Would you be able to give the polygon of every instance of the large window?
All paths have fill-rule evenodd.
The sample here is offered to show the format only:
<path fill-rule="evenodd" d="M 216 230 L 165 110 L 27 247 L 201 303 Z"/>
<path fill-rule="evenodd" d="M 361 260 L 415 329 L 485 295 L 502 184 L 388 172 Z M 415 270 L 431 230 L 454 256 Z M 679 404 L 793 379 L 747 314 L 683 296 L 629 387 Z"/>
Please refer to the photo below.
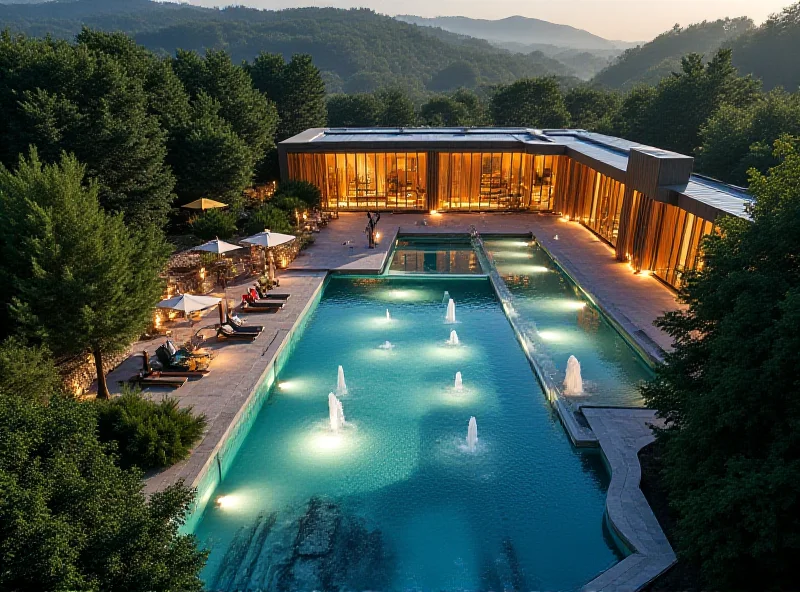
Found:
<path fill-rule="evenodd" d="M 664 204 L 657 204 L 657 212 L 653 215 L 658 218 L 660 227 L 658 231 L 658 244 L 653 261 L 652 270 L 655 275 L 667 283 L 677 288 L 682 285 L 684 272 L 698 268 L 701 264 L 700 244 L 703 236 L 715 232 L 716 228 L 713 223 L 672 205 Z"/>
<path fill-rule="evenodd" d="M 288 154 L 289 179 L 308 181 L 320 187 L 324 207 L 332 209 L 414 209 L 423 210 L 427 208 L 427 154 L 415 152 L 404 153 L 368 153 Z"/>
<path fill-rule="evenodd" d="M 625 188 L 624 184 L 585 165 L 573 161 L 567 168 L 564 191 L 563 203 L 559 202 L 559 210 L 578 220 L 612 244 L 616 245 L 619 231 Z"/>
<path fill-rule="evenodd" d="M 438 187 L 436 207 L 442 210 L 463 210 L 550 209 L 555 167 L 558 156 L 544 156 L 510 152 L 477 153 L 438 153 Z"/>

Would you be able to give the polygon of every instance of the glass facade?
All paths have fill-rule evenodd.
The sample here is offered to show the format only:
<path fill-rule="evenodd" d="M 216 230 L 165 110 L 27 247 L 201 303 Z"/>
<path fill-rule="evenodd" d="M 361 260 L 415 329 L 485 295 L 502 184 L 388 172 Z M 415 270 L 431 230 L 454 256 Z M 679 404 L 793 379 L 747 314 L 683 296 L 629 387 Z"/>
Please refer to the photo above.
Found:
<path fill-rule="evenodd" d="M 559 156 L 534 155 L 515 152 L 471 153 L 455 153 L 443 152 L 438 154 L 438 169 L 436 210 L 459 210 L 463 211 L 525 209 L 547 210 L 551 208 L 551 201 L 555 179 L 555 166 Z"/>
<path fill-rule="evenodd" d="M 625 191 L 624 183 L 596 171 L 590 167 L 573 161 L 565 173 L 568 177 L 564 181 L 567 188 L 567 195 L 565 199 L 567 207 L 563 208 L 563 212 L 572 218 L 578 220 L 613 245 L 616 245 L 619 232 L 621 214 Z"/>
<path fill-rule="evenodd" d="M 537 210 L 557 212 L 583 224 L 614 247 L 618 259 L 628 261 L 636 271 L 649 271 L 669 285 L 679 289 L 684 273 L 700 265 L 700 245 L 702 237 L 717 230 L 712 222 L 672 205 L 655 201 L 645 194 L 626 187 L 625 183 L 567 156 L 529 154 L 511 151 L 487 152 L 454 152 L 418 151 L 414 152 L 367 152 L 287 153 L 288 178 L 310 181 L 321 189 L 323 208 L 349 210 L 375 209 L 425 211 L 432 209 L 444 211 Z M 410 253 L 403 263 L 406 269 L 461 267 L 464 261 L 432 261 L 424 254 Z"/>
<path fill-rule="evenodd" d="M 711 222 L 679 208 L 668 204 L 657 204 L 656 213 L 658 220 L 658 242 L 651 267 L 654 274 L 665 282 L 677 288 L 681 286 L 684 272 L 698 268 L 702 263 L 700 247 L 702 237 L 717 231 L 717 227 Z"/>
<path fill-rule="evenodd" d="M 309 181 L 321 189 L 323 207 L 331 209 L 354 210 L 377 209 L 424 210 L 428 208 L 427 197 L 427 152 L 390 152 L 367 153 L 349 153 L 302 154 L 292 153 L 287 154 L 289 178 Z"/>

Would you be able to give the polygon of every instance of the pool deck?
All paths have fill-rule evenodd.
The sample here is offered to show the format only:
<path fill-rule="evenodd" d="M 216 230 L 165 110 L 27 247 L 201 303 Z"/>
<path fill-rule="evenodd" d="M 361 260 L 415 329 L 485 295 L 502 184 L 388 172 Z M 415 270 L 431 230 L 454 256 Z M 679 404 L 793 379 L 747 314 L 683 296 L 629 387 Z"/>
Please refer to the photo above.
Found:
<path fill-rule="evenodd" d="M 621 326 L 651 358 L 658 359 L 670 346 L 670 339 L 651 323 L 664 312 L 678 308 L 673 292 L 651 276 L 633 274 L 627 264 L 616 262 L 609 246 L 579 224 L 540 214 L 489 214 L 451 214 L 435 216 L 424 214 L 383 214 L 378 229 L 383 236 L 376 249 L 367 249 L 364 214 L 343 214 L 315 236 L 316 241 L 280 274 L 281 290 L 292 295 L 285 308 L 276 314 L 248 314 L 246 322 L 265 326 L 262 334 L 252 342 L 220 342 L 210 338 L 208 348 L 215 352 L 210 374 L 198 380 L 191 380 L 177 390 L 148 389 L 156 399 L 168 394 L 207 417 L 208 425 L 202 440 L 188 459 L 145 479 L 145 494 L 161 490 L 181 479 L 188 485 L 196 487 L 254 395 L 256 387 L 323 286 L 327 273 L 376 274 L 382 271 L 397 234 L 467 233 L 472 225 L 482 234 L 533 234 L 538 241 L 609 317 Z M 642 515 L 652 514 L 638 487 L 639 466 L 636 454 L 650 434 L 643 413 L 652 419 L 653 411 L 592 408 L 584 411 L 612 470 L 612 483 L 607 504 L 611 522 L 637 552 L 587 585 L 586 590 L 637 590 L 670 565 L 663 554 L 648 554 L 648 540 L 664 536 L 656 521 L 652 532 L 646 529 L 636 538 Z M 145 349 L 152 355 L 164 338 L 132 345 L 133 355 L 107 377 L 111 389 L 135 374 L 141 366 L 140 350 Z M 184 340 L 200 327 L 218 322 L 215 310 L 194 326 L 176 323 L 174 340 Z M 237 302 L 248 283 L 228 288 L 223 296 Z"/>
<path fill-rule="evenodd" d="M 600 575 L 582 588 L 582 592 L 634 592 L 643 588 L 676 562 L 676 556 L 639 486 L 641 478 L 641 468 L 638 458 L 638 451 L 655 440 L 650 425 L 660 425 L 653 410 L 639 409 L 584 408 L 583 412 L 600 443 L 602 451 L 611 472 L 611 482 L 607 493 L 606 506 L 607 517 L 613 529 L 634 552 L 622 561 Z"/>

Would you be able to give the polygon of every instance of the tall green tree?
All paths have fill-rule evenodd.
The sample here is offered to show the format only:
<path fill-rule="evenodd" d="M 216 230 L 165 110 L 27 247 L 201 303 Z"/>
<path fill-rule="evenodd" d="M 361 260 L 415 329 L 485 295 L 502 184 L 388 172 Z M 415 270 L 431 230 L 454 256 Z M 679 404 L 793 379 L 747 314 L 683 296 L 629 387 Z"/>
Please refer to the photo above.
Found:
<path fill-rule="evenodd" d="M 749 169 L 754 168 L 763 173 L 778 163 L 773 154 L 773 143 L 783 134 L 800 135 L 800 91 L 790 94 L 778 89 L 766 94 L 754 104 L 742 108 L 726 104 L 721 106 L 701 128 L 702 144 L 697 154 L 697 168 L 704 173 L 731 183 L 742 185 L 747 182 Z"/>
<path fill-rule="evenodd" d="M 314 64 L 309 54 L 295 54 L 287 64 L 280 55 L 261 53 L 248 68 L 255 87 L 276 104 L 279 117 L 277 136 L 278 142 L 310 128 L 323 127 L 327 124 L 327 112 L 325 100 L 325 85 L 320 71 Z"/>
<path fill-rule="evenodd" d="M 63 155 L 59 164 L 43 165 L 33 149 L 29 159 L 20 158 L 17 170 L 13 172 L 0 165 L 0 223 L 6 231 L 0 237 L 6 286 L 12 298 L 11 311 L 23 332 L 44 342 L 55 356 L 93 354 L 98 378 L 98 398 L 109 397 L 103 366 L 103 356 L 123 349 L 146 328 L 152 317 L 153 307 L 160 297 L 162 286 L 159 276 L 169 252 L 160 231 L 150 225 L 128 229 L 121 215 L 108 214 L 99 206 L 99 185 L 85 180 L 85 168 L 72 156 Z"/>
<path fill-rule="evenodd" d="M 381 107 L 378 119 L 378 124 L 385 127 L 404 127 L 416 125 L 417 116 L 415 107 L 405 91 L 399 88 L 391 88 L 375 93 Z"/>
<path fill-rule="evenodd" d="M 120 592 L 141 592 L 202 591 L 203 585 L 198 575 L 205 562 L 206 553 L 199 550 L 195 537 L 178 533 L 193 497 L 192 492 L 180 483 L 146 499 L 142 491 L 141 472 L 121 470 L 115 463 L 110 448 L 99 443 L 93 406 L 62 395 L 50 396 L 47 404 L 41 404 L 38 390 L 22 390 L 11 396 L 0 396 L 0 514 L 0 590 L 70 590 Z"/>
<path fill-rule="evenodd" d="M 173 70 L 170 58 L 160 58 L 136 42 L 127 35 L 119 32 L 113 33 L 84 27 L 76 38 L 77 44 L 88 48 L 92 51 L 115 59 L 125 70 L 128 76 L 141 82 L 147 97 L 147 107 L 148 113 L 157 117 L 161 126 L 167 134 L 168 144 L 175 130 L 185 125 L 189 117 L 189 96 L 180 80 Z"/>
<path fill-rule="evenodd" d="M 562 128 L 567 126 L 569 122 L 569 113 L 565 105 L 563 95 L 555 78 L 549 77 L 521 79 L 509 85 L 500 88 L 492 98 L 491 109 L 495 125 L 502 126 L 515 126 L 539 128 Z"/>
<path fill-rule="evenodd" d="M 192 103 L 190 118 L 182 129 L 176 130 L 176 136 L 171 158 L 178 182 L 175 188 L 181 205 L 199 198 L 208 197 L 236 207 L 241 200 L 242 192 L 252 181 L 254 166 L 253 154 L 244 140 L 220 114 L 221 106 L 217 100 L 201 91 Z"/>
<path fill-rule="evenodd" d="M 469 116 L 469 125 L 474 126 L 482 126 L 491 124 L 491 117 L 488 106 L 484 100 L 473 91 L 465 88 L 460 88 L 454 92 L 450 96 L 453 100 L 463 105 L 467 109 Z"/>
<path fill-rule="evenodd" d="M 203 56 L 191 51 L 178 51 L 173 61 L 173 68 L 194 100 L 203 92 L 216 100 L 220 104 L 219 115 L 230 124 L 231 128 L 248 146 L 254 163 L 260 162 L 268 151 L 274 149 L 278 116 L 276 106 L 256 89 L 248 72 L 241 66 L 235 65 L 225 51 L 209 51 Z"/>
<path fill-rule="evenodd" d="M 331 95 L 327 101 L 328 119 L 330 127 L 368 127 L 378 125 L 381 109 L 381 105 L 375 96 L 371 94 L 356 94 L 354 95 Z"/>
<path fill-rule="evenodd" d="M 740 76 L 732 65 L 730 50 L 724 49 L 717 52 L 710 61 L 704 63 L 701 54 L 689 54 L 682 59 L 681 70 L 664 79 L 651 91 L 636 91 L 631 101 L 625 100 L 617 119 L 619 126 L 618 132 L 632 140 L 685 154 L 693 155 L 700 145 L 700 128 L 720 107 L 727 104 L 736 107 L 746 107 L 759 99 L 759 83 L 752 78 Z"/>
<path fill-rule="evenodd" d="M 603 125 L 607 125 L 611 118 L 619 107 L 620 103 L 620 97 L 618 93 L 586 86 L 577 86 L 568 90 L 564 97 L 565 105 L 569 113 L 572 127 L 595 131 Z"/>
<path fill-rule="evenodd" d="M 163 225 L 173 197 L 174 179 L 166 162 L 166 137 L 157 116 L 148 112 L 150 101 L 141 79 L 128 75 L 127 69 L 112 56 L 84 44 L 75 45 L 50 39 L 35 40 L 3 33 L 0 37 L 0 108 L 0 135 L 4 140 L 0 146 L 0 162 L 13 167 L 20 153 L 26 153 L 30 145 L 37 146 L 41 158 L 49 162 L 58 161 L 62 151 L 73 152 L 86 165 L 88 176 L 97 180 L 100 202 L 108 211 L 122 212 L 129 223 Z"/>
<path fill-rule="evenodd" d="M 644 399 L 669 423 L 658 436 L 664 443 L 664 478 L 677 520 L 677 550 L 682 560 L 699 564 L 709 590 L 787 590 L 796 586 L 795 560 L 800 554 L 800 410 L 797 366 L 794 354 L 800 347 L 800 186 L 800 155 L 797 141 L 782 140 L 776 143 L 776 157 L 781 162 L 765 176 L 753 171 L 749 188 L 755 198 L 751 221 L 727 216 L 720 222 L 721 232 L 705 239 L 703 270 L 688 275 L 679 296 L 687 310 L 668 313 L 656 323 L 674 338 L 674 349 L 657 370 L 655 379 L 643 388 Z"/>
<path fill-rule="evenodd" d="M 451 126 L 467 126 L 471 125 L 471 119 L 470 114 L 467 108 L 464 104 L 446 96 L 435 96 L 428 100 L 420 109 L 420 119 L 422 124 L 434 127 Z"/>

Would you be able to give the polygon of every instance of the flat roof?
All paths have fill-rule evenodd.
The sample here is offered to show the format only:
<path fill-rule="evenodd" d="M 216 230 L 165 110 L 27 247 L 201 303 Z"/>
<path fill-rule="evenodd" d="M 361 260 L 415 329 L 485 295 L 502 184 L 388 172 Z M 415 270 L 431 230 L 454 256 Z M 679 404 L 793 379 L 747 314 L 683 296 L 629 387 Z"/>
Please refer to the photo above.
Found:
<path fill-rule="evenodd" d="M 306 143 L 318 143 L 393 142 L 427 142 L 450 143 L 457 142 L 478 143 L 489 142 L 553 143 L 541 130 L 522 128 L 462 128 L 453 127 L 449 128 L 314 128 L 282 142 L 287 144 Z"/>
<path fill-rule="evenodd" d="M 282 148 L 305 146 L 324 150 L 325 146 L 341 150 L 344 146 L 361 145 L 363 149 L 379 150 L 380 144 L 385 143 L 397 147 L 405 145 L 418 150 L 428 146 L 432 149 L 452 149 L 462 145 L 482 149 L 508 150 L 520 145 L 541 147 L 543 153 L 572 155 L 603 173 L 625 178 L 631 150 L 641 151 L 657 158 L 688 158 L 684 155 L 623 139 L 578 129 L 536 129 L 521 127 L 492 127 L 468 128 L 454 127 L 432 128 L 407 127 L 387 128 L 374 127 L 370 128 L 312 128 L 279 143 Z M 753 201 L 747 190 L 693 173 L 686 184 L 660 187 L 686 199 L 693 200 L 721 212 L 749 219 L 748 206 Z"/>

